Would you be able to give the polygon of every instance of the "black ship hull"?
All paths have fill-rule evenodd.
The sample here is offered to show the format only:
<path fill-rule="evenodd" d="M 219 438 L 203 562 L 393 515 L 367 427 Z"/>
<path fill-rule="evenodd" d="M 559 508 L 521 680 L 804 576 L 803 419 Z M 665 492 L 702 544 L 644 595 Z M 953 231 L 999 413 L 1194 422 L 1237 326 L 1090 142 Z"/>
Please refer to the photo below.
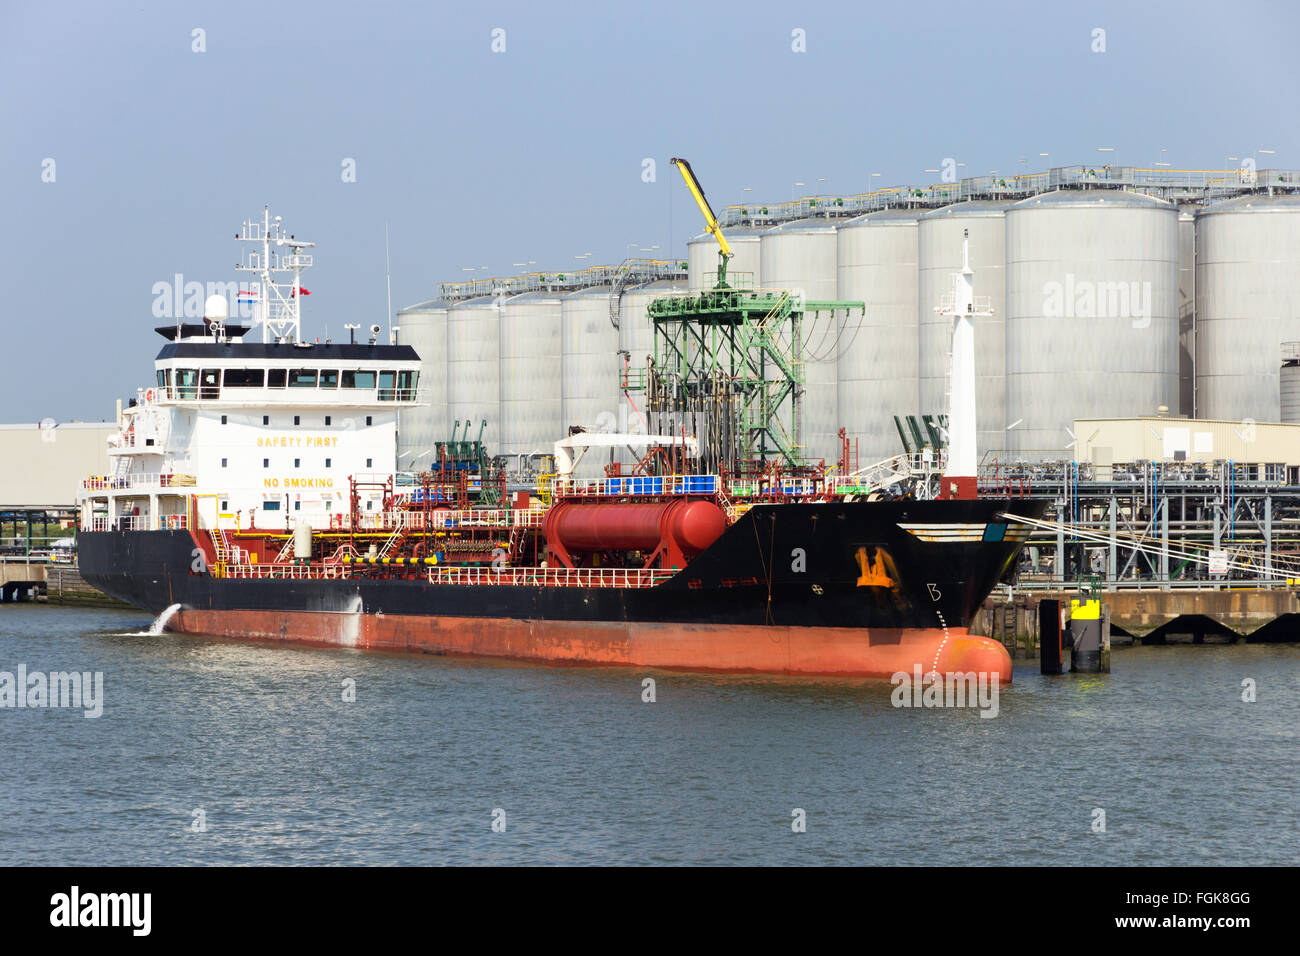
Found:
<path fill-rule="evenodd" d="M 381 569 L 357 569 L 344 579 L 223 576 L 220 568 L 207 568 L 198 543 L 189 531 L 82 532 L 79 543 L 80 572 L 96 588 L 156 615 L 175 606 L 172 628 L 235 637 L 439 653 L 461 653 L 578 663 L 629 664 L 711 670 L 887 676 L 904 663 L 953 664 L 955 651 L 1011 676 L 1001 645 L 968 636 L 966 630 L 985 597 L 1012 565 L 1025 538 L 1025 526 L 1002 520 L 1004 513 L 1040 517 L 1043 503 L 1023 500 L 798 503 L 755 506 L 734 523 L 711 547 L 670 578 L 651 587 L 461 584 L 392 575 Z"/>

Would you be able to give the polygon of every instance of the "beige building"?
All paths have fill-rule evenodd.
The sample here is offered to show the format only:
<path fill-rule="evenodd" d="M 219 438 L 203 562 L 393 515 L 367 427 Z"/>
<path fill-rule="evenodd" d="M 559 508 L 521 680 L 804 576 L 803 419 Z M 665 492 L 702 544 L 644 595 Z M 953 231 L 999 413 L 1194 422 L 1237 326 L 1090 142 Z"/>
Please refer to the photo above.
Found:
<path fill-rule="evenodd" d="M 1232 420 L 1197 420 L 1179 417 L 1165 416 L 1124 419 L 1087 419 L 1074 421 L 1075 460 L 1103 467 L 1115 463 L 1146 461 L 1186 461 L 1192 463 L 1210 463 L 1223 460 L 1246 463 L 1281 464 L 1289 468 L 1300 466 L 1300 425 Z"/>
<path fill-rule="evenodd" d="M 114 422 L 70 422 L 43 426 L 36 424 L 16 424 L 0 425 L 0 508 L 68 508 L 75 504 L 77 490 L 82 479 L 92 474 L 103 475 L 110 471 L 107 439 L 118 432 Z"/>

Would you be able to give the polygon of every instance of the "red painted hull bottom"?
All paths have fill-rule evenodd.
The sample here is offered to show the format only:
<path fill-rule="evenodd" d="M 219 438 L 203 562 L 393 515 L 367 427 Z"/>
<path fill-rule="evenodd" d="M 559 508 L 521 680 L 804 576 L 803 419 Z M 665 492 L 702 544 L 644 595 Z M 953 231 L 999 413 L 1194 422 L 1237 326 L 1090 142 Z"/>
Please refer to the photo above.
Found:
<path fill-rule="evenodd" d="M 171 630 L 225 637 L 396 652 L 486 657 L 570 665 L 610 665 L 707 672 L 884 678 L 921 666 L 923 672 L 998 674 L 1002 685 L 1012 680 L 1010 655 L 998 641 L 969 635 L 965 629 L 883 629 L 659 623 L 610 623 L 284 611 L 182 609 L 168 622 Z"/>

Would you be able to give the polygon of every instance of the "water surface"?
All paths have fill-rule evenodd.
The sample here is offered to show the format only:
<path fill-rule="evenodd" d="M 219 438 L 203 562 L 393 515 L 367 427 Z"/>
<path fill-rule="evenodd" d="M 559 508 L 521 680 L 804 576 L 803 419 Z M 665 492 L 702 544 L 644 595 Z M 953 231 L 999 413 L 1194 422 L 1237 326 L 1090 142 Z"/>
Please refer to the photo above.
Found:
<path fill-rule="evenodd" d="M 77 710 L 0 709 L 0 835 L 9 864 L 411 864 L 556 863 L 1107 864 L 1296 864 L 1300 782 L 1296 756 L 1300 709 L 1300 647 L 1294 645 L 1116 648 L 1111 675 L 1047 678 L 1021 663 L 994 720 L 975 711 L 895 709 L 886 683 L 711 677 L 619 669 L 566 668 L 284 647 L 147 631 L 152 621 L 142 613 L 13 605 L 0 608 L 0 670 L 104 672 L 103 717 L 88 720 Z M 641 701 L 644 676 L 656 678 L 656 703 Z M 1257 702 L 1241 701 L 1243 678 L 1257 681 Z M 795 808 L 806 812 L 807 832 L 790 829 Z M 1095 807 L 1106 812 L 1106 833 L 1092 832 Z M 490 827 L 497 807 L 505 811 L 505 833 Z M 192 831 L 195 809 L 203 809 L 207 832 Z M 355 702 L 342 700 L 348 680 L 355 682 Z"/>

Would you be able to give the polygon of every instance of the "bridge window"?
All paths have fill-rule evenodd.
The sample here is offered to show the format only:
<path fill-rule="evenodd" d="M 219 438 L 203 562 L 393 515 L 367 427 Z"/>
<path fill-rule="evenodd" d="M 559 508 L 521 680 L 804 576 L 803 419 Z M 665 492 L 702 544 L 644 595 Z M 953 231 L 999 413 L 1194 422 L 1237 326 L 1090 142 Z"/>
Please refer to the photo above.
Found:
<path fill-rule="evenodd" d="M 203 369 L 200 373 L 200 391 L 199 398 L 204 399 L 218 399 L 220 394 L 220 369 Z"/>
<path fill-rule="evenodd" d="M 396 372 L 392 370 L 384 370 L 379 372 L 379 389 L 378 398 L 382 401 L 391 401 L 395 399 Z"/>
<path fill-rule="evenodd" d="M 318 374 L 316 369 L 294 369 L 289 371 L 289 387 L 315 387 L 317 383 Z"/>
<path fill-rule="evenodd" d="M 158 387 L 165 387 L 166 383 L 166 372 L 162 369 L 158 369 L 156 373 L 157 383 Z"/>
<path fill-rule="evenodd" d="M 223 379 L 223 387 L 254 388 L 264 388 L 265 374 L 263 369 L 225 369 Z"/>
<path fill-rule="evenodd" d="M 198 371 L 194 369 L 177 369 L 175 378 L 176 386 L 176 395 L 179 400 L 193 400 L 197 398 L 198 376 Z"/>
<path fill-rule="evenodd" d="M 268 370 L 267 375 L 267 387 L 272 388 L 282 388 L 286 387 L 286 380 L 287 370 L 282 368 L 273 368 Z"/>
<path fill-rule="evenodd" d="M 409 401 L 414 400 L 418 381 L 418 371 L 412 370 L 404 370 L 398 372 L 398 400 Z"/>
<path fill-rule="evenodd" d="M 376 385 L 376 373 L 372 370 L 344 370 L 342 374 L 342 388 L 373 389 Z"/>
<path fill-rule="evenodd" d="M 338 385 L 339 375 L 339 371 L 335 369 L 322 369 L 320 372 L 320 378 L 319 387 L 324 388 L 336 388 Z"/>

